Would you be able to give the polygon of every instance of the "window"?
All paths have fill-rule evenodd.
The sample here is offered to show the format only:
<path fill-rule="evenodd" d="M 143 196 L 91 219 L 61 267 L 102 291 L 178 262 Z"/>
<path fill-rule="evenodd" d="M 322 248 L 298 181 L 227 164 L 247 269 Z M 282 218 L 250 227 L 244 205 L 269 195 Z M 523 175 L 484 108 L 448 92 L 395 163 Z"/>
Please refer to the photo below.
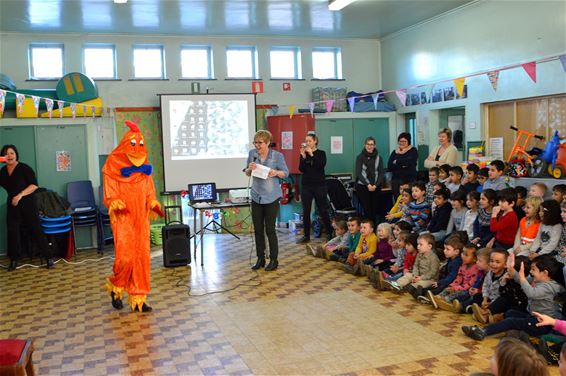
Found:
<path fill-rule="evenodd" d="M 342 69 L 341 52 L 340 48 L 321 47 L 319 48 L 313 48 L 312 53 L 313 75 L 313 79 L 342 79 Z"/>
<path fill-rule="evenodd" d="M 226 51 L 227 69 L 227 78 L 241 78 L 256 79 L 258 78 L 258 74 L 257 51 L 255 47 L 245 46 L 235 46 L 231 47 L 227 47 Z"/>
<path fill-rule="evenodd" d="M 63 44 L 42 43 L 44 44 L 30 44 L 29 49 L 29 57 L 30 79 L 48 79 L 61 78 L 63 75 Z"/>
<path fill-rule="evenodd" d="M 104 79 L 113 79 L 117 78 L 116 69 L 116 65 L 115 46 L 110 44 L 89 44 L 84 46 L 83 51 L 83 55 L 84 73 L 89 77 L 95 79 L 95 78 Z"/>
<path fill-rule="evenodd" d="M 271 78 L 280 79 L 302 79 L 301 58 L 300 48 L 296 47 L 272 47 L 270 54 Z"/>
<path fill-rule="evenodd" d="M 181 46 L 181 78 L 189 78 L 214 79 L 212 59 L 212 50 L 210 46 Z"/>
<path fill-rule="evenodd" d="M 159 45 L 134 45 L 133 50 L 134 78 L 137 79 L 165 79 L 163 46 Z"/>

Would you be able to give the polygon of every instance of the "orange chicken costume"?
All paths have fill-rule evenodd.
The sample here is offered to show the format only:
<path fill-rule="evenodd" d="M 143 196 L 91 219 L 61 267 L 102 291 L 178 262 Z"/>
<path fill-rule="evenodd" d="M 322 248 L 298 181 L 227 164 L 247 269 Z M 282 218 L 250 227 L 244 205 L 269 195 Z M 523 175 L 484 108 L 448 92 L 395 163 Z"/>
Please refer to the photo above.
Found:
<path fill-rule="evenodd" d="M 159 202 L 156 200 L 154 184 L 151 176 L 152 166 L 149 164 L 143 136 L 137 124 L 126 120 L 125 124 L 131 129 L 124 136 L 119 144 L 110 154 L 103 168 L 104 203 L 108 208 L 114 240 L 115 250 L 115 261 L 113 267 L 113 275 L 107 279 L 106 287 L 112 298 L 112 304 L 114 308 L 119 309 L 123 308 L 122 299 L 125 290 L 128 294 L 128 302 L 133 311 L 149 312 L 152 308 L 145 302 L 150 289 L 150 214 L 155 213 L 163 216 Z"/>

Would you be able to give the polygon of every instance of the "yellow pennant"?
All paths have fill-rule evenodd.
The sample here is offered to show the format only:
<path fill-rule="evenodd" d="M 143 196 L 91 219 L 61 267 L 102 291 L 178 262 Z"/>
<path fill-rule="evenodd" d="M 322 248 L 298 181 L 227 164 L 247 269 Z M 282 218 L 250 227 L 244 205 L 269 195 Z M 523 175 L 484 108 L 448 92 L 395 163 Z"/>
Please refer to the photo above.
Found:
<path fill-rule="evenodd" d="M 295 107 L 297 106 L 293 105 L 289 105 L 289 115 L 292 120 L 293 114 L 294 116 Z"/>
<path fill-rule="evenodd" d="M 457 78 L 459 79 L 455 79 L 454 82 L 459 97 L 462 97 L 463 91 L 464 90 L 465 78 Z"/>

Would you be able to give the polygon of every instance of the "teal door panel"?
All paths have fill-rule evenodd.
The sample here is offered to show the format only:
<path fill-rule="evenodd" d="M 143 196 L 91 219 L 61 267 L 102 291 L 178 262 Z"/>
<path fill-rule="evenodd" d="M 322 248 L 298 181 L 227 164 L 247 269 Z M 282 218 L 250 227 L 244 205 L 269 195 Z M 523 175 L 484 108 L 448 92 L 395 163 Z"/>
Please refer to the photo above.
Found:
<path fill-rule="evenodd" d="M 319 149 L 324 150 L 327 157 L 327 162 L 325 170 L 326 174 L 339 173 L 348 173 L 353 174 L 355 161 L 354 160 L 352 121 L 351 119 L 325 119 L 316 121 L 316 132 L 319 139 Z M 331 145 L 331 137 L 341 137 L 342 145 L 342 153 L 332 154 Z"/>
<path fill-rule="evenodd" d="M 15 145 L 18 150 L 19 160 L 28 165 L 36 171 L 36 163 L 35 140 L 34 128 L 31 126 L 18 126 L 16 127 L 0 127 L 0 145 L 10 144 Z M 0 253 L 5 254 L 7 250 L 6 213 L 6 203 L 7 195 L 5 189 L 0 189 Z M 1 163 L 0 167 L 4 167 Z"/>
<path fill-rule="evenodd" d="M 363 150 L 365 139 L 370 136 L 374 137 L 376 141 L 376 146 L 380 156 L 383 160 L 383 165 L 386 169 L 390 153 L 389 141 L 390 143 L 389 134 L 389 120 L 386 118 L 375 118 L 371 119 L 353 119 L 353 138 L 355 155 L 357 156 Z"/>

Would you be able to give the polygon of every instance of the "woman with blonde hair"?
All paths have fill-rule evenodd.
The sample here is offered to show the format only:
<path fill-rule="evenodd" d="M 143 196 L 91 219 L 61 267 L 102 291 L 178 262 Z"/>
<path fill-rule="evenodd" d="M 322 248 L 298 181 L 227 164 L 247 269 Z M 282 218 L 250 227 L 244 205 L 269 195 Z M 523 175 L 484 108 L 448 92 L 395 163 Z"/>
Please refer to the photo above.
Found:
<path fill-rule="evenodd" d="M 438 167 L 442 165 L 447 164 L 451 166 L 456 166 L 458 157 L 458 152 L 456 147 L 452 143 L 452 131 L 448 128 L 442 128 L 438 134 L 439 146 L 435 147 L 424 162 L 425 168 L 429 169 L 433 167 Z"/>

